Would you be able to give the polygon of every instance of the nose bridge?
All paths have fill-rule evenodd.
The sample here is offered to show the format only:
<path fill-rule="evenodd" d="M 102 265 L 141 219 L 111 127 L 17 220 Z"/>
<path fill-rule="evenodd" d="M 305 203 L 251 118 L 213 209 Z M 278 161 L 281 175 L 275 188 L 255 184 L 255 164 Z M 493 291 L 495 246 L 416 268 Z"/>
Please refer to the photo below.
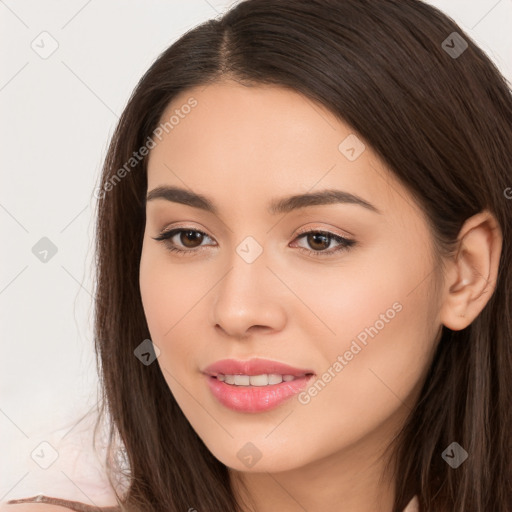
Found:
<path fill-rule="evenodd" d="M 268 260 L 262 246 L 252 237 L 247 237 L 235 247 L 233 253 L 227 257 L 227 263 L 230 269 L 218 287 L 218 294 L 221 295 L 223 300 L 232 298 L 235 301 L 241 301 L 245 302 L 256 298 L 258 301 L 266 297 L 257 298 L 264 290 L 266 281 L 271 274 L 267 268 Z"/>
<path fill-rule="evenodd" d="M 271 280 L 277 281 L 267 266 L 269 262 L 266 253 L 261 245 L 252 237 L 247 237 L 235 247 L 234 252 L 227 259 L 228 270 L 216 288 L 213 309 L 214 323 L 220 325 L 226 332 L 239 336 L 243 336 L 245 331 L 254 325 L 276 328 L 281 328 L 285 317 L 283 308 L 273 291 L 278 284 L 272 285 Z"/>

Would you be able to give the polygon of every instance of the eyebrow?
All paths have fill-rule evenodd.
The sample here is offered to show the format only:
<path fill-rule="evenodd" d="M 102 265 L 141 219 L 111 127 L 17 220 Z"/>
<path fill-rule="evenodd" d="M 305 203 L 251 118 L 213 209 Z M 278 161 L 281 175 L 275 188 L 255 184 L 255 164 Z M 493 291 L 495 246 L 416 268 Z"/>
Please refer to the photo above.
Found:
<path fill-rule="evenodd" d="M 353 204 L 361 206 L 375 213 L 381 214 L 380 210 L 370 203 L 358 196 L 345 191 L 333 189 L 327 189 L 318 192 L 292 195 L 287 197 L 275 199 L 270 202 L 268 206 L 268 212 L 273 215 L 284 213 L 303 208 L 313 206 L 335 204 Z M 158 199 L 163 199 L 168 201 L 182 204 L 207 211 L 218 216 L 219 210 L 212 200 L 203 195 L 175 186 L 159 186 L 150 191 L 147 195 L 146 202 Z"/>

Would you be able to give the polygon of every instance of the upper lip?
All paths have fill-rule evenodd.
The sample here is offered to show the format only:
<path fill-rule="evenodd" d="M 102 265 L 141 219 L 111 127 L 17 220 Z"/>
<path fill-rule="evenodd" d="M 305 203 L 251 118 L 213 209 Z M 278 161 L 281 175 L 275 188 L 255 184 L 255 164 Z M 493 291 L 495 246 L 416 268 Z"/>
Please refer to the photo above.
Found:
<path fill-rule="evenodd" d="M 203 373 L 213 376 L 220 374 L 229 375 L 247 375 L 252 376 L 264 374 L 272 374 L 291 375 L 298 377 L 309 374 L 314 374 L 313 370 L 296 368 L 286 364 L 271 360 L 259 358 L 255 358 L 248 360 L 225 359 L 217 361 L 204 369 Z"/>

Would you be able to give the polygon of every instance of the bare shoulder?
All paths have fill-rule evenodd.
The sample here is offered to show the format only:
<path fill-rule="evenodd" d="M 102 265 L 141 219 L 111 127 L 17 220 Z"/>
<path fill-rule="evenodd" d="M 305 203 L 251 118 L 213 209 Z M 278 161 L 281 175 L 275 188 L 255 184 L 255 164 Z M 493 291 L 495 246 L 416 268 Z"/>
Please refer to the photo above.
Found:
<path fill-rule="evenodd" d="M 42 495 L 12 500 L 0 503 L 0 512 L 119 512 L 119 508 L 116 506 L 99 507 L 86 504 L 81 502 L 63 499 Z"/>
<path fill-rule="evenodd" d="M 0 512 L 72 512 L 72 509 L 59 505 L 55 505 L 44 503 L 16 503 L 10 504 L 6 502 L 0 504 Z"/>

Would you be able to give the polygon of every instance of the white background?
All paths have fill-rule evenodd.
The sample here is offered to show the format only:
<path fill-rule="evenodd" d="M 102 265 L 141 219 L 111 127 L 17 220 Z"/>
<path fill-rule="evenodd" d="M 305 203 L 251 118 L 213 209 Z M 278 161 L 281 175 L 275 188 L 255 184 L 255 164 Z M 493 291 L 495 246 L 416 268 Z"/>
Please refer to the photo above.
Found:
<path fill-rule="evenodd" d="M 0 502 L 41 493 L 102 505 L 112 502 L 102 490 L 100 464 L 92 455 L 90 430 L 95 417 L 91 414 L 75 428 L 71 428 L 82 415 L 93 410 L 97 400 L 97 381 L 92 339 L 93 217 L 95 189 L 109 138 L 135 84 L 159 54 L 188 29 L 225 11 L 230 1 L 185 0 L 151 1 L 80 0 L 56 1 L 30 0 L 0 0 L 1 45 L 0 90 L 2 157 L 0 199 L 3 257 L 0 267 L 0 292 L 2 356 L 0 371 Z M 512 76 L 512 0 L 437 0 L 429 2 L 447 13 L 490 55 L 510 81 Z M 50 238 L 58 252 L 44 264 L 32 253 L 32 248 L 42 237 Z M 59 47 L 49 58 L 42 59 L 30 45 L 50 49 L 53 37 Z M 48 442 L 57 450 L 58 458 L 47 470 L 37 464 L 51 461 L 52 449 L 40 442 Z"/>

